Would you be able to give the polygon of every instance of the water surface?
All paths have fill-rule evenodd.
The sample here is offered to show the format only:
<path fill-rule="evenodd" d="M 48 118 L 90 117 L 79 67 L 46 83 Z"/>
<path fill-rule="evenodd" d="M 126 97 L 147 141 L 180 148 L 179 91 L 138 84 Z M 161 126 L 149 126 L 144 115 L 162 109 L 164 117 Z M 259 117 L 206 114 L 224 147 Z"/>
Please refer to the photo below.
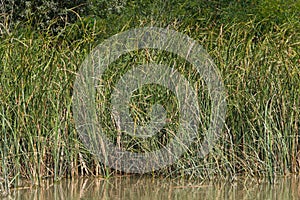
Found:
<path fill-rule="evenodd" d="M 179 180 L 176 181 L 167 179 L 132 176 L 121 176 L 108 179 L 96 178 L 83 178 L 71 180 L 66 179 L 56 183 L 49 181 L 43 182 L 43 186 L 38 188 L 22 188 L 12 191 L 13 195 L 6 199 L 37 199 L 41 200 L 46 199 L 59 199 L 63 200 L 68 199 L 72 200 L 81 199 L 99 199 L 116 200 L 120 199 L 131 200 L 174 199 L 182 200 L 205 199 L 209 200 L 222 199 L 265 199 L 296 200 L 300 199 L 300 179 L 296 177 L 282 178 L 276 179 L 274 184 L 270 184 L 266 181 L 246 180 L 241 178 L 234 182 L 221 181 L 199 182 L 195 182 Z"/>

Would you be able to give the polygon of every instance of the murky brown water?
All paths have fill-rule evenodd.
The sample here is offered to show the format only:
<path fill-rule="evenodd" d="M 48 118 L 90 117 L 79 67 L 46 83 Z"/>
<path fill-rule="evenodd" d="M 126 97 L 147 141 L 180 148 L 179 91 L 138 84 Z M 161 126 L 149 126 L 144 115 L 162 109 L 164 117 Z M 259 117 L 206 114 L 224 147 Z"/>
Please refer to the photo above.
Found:
<path fill-rule="evenodd" d="M 278 199 L 283 200 L 300 199 L 300 178 L 294 177 L 286 178 L 282 178 L 275 180 L 275 184 L 269 184 L 266 182 L 262 182 L 238 179 L 236 183 L 231 183 L 223 181 L 206 183 L 193 183 L 186 181 L 173 181 L 165 179 L 142 177 L 115 177 L 107 180 L 101 179 L 92 179 L 84 178 L 73 180 L 64 180 L 57 183 L 52 183 L 48 181 L 44 183 L 43 187 L 26 189 L 13 190 L 13 195 L 7 198 L 24 200 L 35 199 L 44 200 L 59 199 L 63 200 L 68 199 L 72 200 L 81 199 L 111 199 L 116 200 L 120 199 L 131 200 L 174 199 L 184 200 L 203 199 L 239 199 L 237 200 L 246 199 L 271 199 L 269 200 Z"/>

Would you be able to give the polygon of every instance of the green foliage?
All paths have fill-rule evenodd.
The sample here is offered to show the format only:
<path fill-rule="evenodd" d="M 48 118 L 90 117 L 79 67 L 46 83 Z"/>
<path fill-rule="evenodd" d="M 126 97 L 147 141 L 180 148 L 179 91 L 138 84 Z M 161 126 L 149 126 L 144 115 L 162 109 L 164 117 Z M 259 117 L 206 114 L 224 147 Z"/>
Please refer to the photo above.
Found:
<path fill-rule="evenodd" d="M 8 19 L 10 24 L 12 27 L 16 24 L 21 23 L 28 23 L 33 26 L 39 29 L 43 29 L 47 28 L 53 24 L 55 24 L 52 28 L 55 32 L 58 27 L 63 26 L 67 23 L 71 23 L 76 21 L 77 17 L 74 12 L 84 14 L 85 11 L 83 5 L 87 3 L 86 0 L 63 1 L 55 0 L 37 0 L 33 1 L 13 0 L 3 0 L 2 3 L 2 15 Z M 67 9 L 72 9 L 73 12 L 68 12 Z"/>
<path fill-rule="evenodd" d="M 211 178 L 215 175 L 222 176 L 233 176 L 242 174 L 252 176 L 273 176 L 277 174 L 296 173 L 300 171 L 299 159 L 300 95 L 300 81 L 299 54 L 300 50 L 299 1 L 288 0 L 286 4 L 280 0 L 262 1 L 188 1 L 182 0 L 153 2 L 149 0 L 123 1 L 116 0 L 112 1 L 97 0 L 85 1 L 48 1 L 42 0 L 34 1 L 4 0 L 7 4 L 2 9 L 0 29 L 9 21 L 9 34 L 2 34 L 0 43 L 0 176 L 5 178 L 7 185 L 21 177 L 31 179 L 33 184 L 38 184 L 41 178 L 50 177 L 58 178 L 86 174 L 104 175 L 109 176 L 111 171 L 100 164 L 94 156 L 89 153 L 81 143 L 75 130 L 72 115 L 72 92 L 74 79 L 80 65 L 91 49 L 106 38 L 119 32 L 130 28 L 154 25 L 171 28 L 182 32 L 199 41 L 213 58 L 219 69 L 228 93 L 228 110 L 224 135 L 209 156 L 200 160 L 195 153 L 199 145 L 196 141 L 182 157 L 174 164 L 154 173 L 168 175 L 185 175 L 202 179 Z M 134 150 L 155 149 L 155 138 L 151 141 L 139 141 L 129 137 L 127 144 Z M 144 62 L 149 55 L 153 59 L 157 54 L 143 51 L 144 57 L 133 52 L 123 56 L 121 62 L 129 67 L 137 57 Z M 115 72 L 120 72 L 120 63 L 116 63 Z M 133 104 L 139 108 L 143 102 Z M 168 101 L 159 97 L 158 101 Z M 146 88 L 146 94 L 152 89 Z M 209 99 L 204 97 L 201 102 Z M 140 99 L 131 99 L 135 102 Z"/>
<path fill-rule="evenodd" d="M 262 18 L 266 18 L 267 17 L 271 18 L 274 22 L 281 23 L 286 22 L 292 20 L 300 20 L 300 1 L 298 0 L 269 0 L 267 1 L 259 1 L 258 6 L 258 8 Z"/>
<path fill-rule="evenodd" d="M 118 14 L 125 5 L 126 4 L 125 0 L 115 0 L 111 1 L 105 0 L 77 0 L 71 1 L 49 0 L 51 1 L 45 0 L 26 1 L 20 0 L 3 0 L 1 3 L 1 13 L 0 24 L 8 23 L 8 28 L 13 29 L 18 24 L 28 24 L 36 29 L 41 30 L 51 29 L 52 32 L 57 33 L 66 26 L 73 23 L 77 22 L 81 17 L 88 16 L 94 16 L 102 18 L 106 18 L 109 14 Z"/>
<path fill-rule="evenodd" d="M 88 14 L 90 15 L 97 16 L 102 18 L 106 18 L 108 15 L 113 14 L 120 14 L 122 9 L 125 7 L 126 3 L 127 0 L 109 0 L 111 1 L 105 0 L 88 0 Z"/>

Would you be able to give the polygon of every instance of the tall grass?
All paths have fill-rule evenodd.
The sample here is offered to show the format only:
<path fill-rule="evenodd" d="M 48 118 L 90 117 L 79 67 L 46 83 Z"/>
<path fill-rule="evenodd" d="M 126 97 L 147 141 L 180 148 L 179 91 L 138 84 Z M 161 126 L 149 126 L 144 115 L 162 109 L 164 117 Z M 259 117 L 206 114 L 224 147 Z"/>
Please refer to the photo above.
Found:
<path fill-rule="evenodd" d="M 34 183 L 38 183 L 42 177 L 52 176 L 58 178 L 68 173 L 78 174 L 77 168 L 80 150 L 81 146 L 77 138 L 72 121 L 71 105 L 72 85 L 77 68 L 80 64 L 81 59 L 86 53 L 79 47 L 83 41 L 79 41 L 70 45 L 51 36 L 25 30 L 23 34 L 6 36 L 1 42 L 1 116 L 2 122 L 1 133 L 1 151 L 5 155 L 1 158 L 5 164 L 1 166 L 3 176 L 11 177 L 26 177 Z"/>
<path fill-rule="evenodd" d="M 239 175 L 272 177 L 291 173 L 299 173 L 300 165 L 299 124 L 300 108 L 300 31 L 298 22 L 275 24 L 267 18 L 261 20 L 251 19 L 244 22 L 230 22 L 223 24 L 207 26 L 211 19 L 192 22 L 177 22 L 169 23 L 169 27 L 182 32 L 199 41 L 212 57 L 221 72 L 228 93 L 227 100 L 228 107 L 224 134 L 207 157 L 200 159 L 194 152 L 199 146 L 195 143 L 177 162 L 154 173 L 169 176 L 182 176 L 192 178 L 210 179 L 216 176 L 223 177 L 235 177 Z M 74 127 L 72 112 L 72 89 L 76 74 L 82 61 L 95 46 L 105 38 L 121 30 L 132 28 L 131 23 L 123 23 L 123 27 L 117 27 L 113 31 L 108 22 L 82 19 L 77 23 L 66 28 L 58 36 L 45 32 L 41 33 L 28 27 L 13 31 L 9 34 L 2 36 L 0 44 L 0 106 L 1 125 L 0 144 L 0 176 L 4 178 L 2 182 L 7 191 L 23 177 L 33 184 L 40 184 L 41 179 L 49 177 L 57 180 L 63 177 L 73 177 L 81 175 L 99 175 L 110 176 L 115 172 L 106 168 L 83 146 Z M 137 144 L 131 151 L 145 150 L 146 146 L 154 143 L 144 144 L 132 139 L 125 141 L 131 147 Z M 154 24 L 153 19 L 143 21 L 142 26 Z M 142 63 L 146 60 L 140 52 Z M 130 59 L 125 60 L 130 63 Z"/>
<path fill-rule="evenodd" d="M 278 26 L 267 21 L 256 22 L 252 20 L 244 23 L 228 24 L 220 27 L 219 31 L 209 33 L 203 41 L 222 72 L 228 94 L 228 109 L 226 123 L 227 128 L 225 136 L 213 153 L 203 162 L 193 164 L 192 169 L 199 169 L 199 173 L 204 176 L 217 174 L 233 176 L 239 174 L 246 174 L 272 177 L 276 174 L 285 174 L 299 172 L 299 114 L 300 98 L 299 91 L 300 87 L 299 80 L 299 36 L 293 24 L 283 24 Z M 264 27 L 269 26 L 265 32 L 260 31 Z"/>

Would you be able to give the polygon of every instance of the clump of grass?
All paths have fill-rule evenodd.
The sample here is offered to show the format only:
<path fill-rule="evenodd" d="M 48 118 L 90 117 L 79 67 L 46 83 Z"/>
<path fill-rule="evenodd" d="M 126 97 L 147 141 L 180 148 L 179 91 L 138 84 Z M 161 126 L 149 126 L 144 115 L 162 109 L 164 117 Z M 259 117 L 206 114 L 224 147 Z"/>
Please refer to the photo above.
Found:
<path fill-rule="evenodd" d="M 195 154 L 200 145 L 195 142 L 176 163 L 153 173 L 168 176 L 181 176 L 193 178 L 209 179 L 215 176 L 230 177 L 241 175 L 273 177 L 278 174 L 298 173 L 300 168 L 299 124 L 300 106 L 300 43 L 299 22 L 277 24 L 266 18 L 259 20 L 254 18 L 241 22 L 230 22 L 218 25 L 209 18 L 203 20 L 173 21 L 166 22 L 169 27 L 187 34 L 204 46 L 219 68 L 227 91 L 227 108 L 226 125 L 222 137 L 214 147 L 213 151 L 206 158 L 200 158 Z M 108 21 L 92 18 L 85 18 L 66 28 L 58 36 L 47 32 L 41 33 L 28 27 L 24 27 L 2 36 L 0 44 L 0 94 L 1 115 L 0 156 L 0 175 L 5 181 L 4 187 L 8 190 L 22 178 L 30 180 L 32 184 L 40 184 L 41 179 L 51 177 L 57 180 L 63 177 L 73 177 L 81 175 L 99 175 L 110 176 L 115 172 L 103 166 L 82 144 L 74 127 L 74 122 L 71 109 L 73 84 L 80 64 L 92 49 L 105 38 L 117 32 L 134 27 L 135 23 L 120 21 L 121 25 L 113 29 Z M 127 137 L 123 141 L 131 151 L 145 152 L 160 147 L 161 138 L 165 140 L 163 144 L 168 142 L 168 137 L 158 138 L 147 141 L 142 141 Z M 123 56 L 128 65 L 138 62 L 147 62 L 146 51 L 134 52 L 135 60 L 128 55 Z M 162 61 L 172 63 L 178 58 L 161 52 L 157 54 L 150 54 L 151 59 L 157 56 L 156 63 Z M 141 107 L 145 95 L 152 91 L 149 87 L 139 98 L 133 99 L 135 107 Z M 142 26 L 157 24 L 152 18 L 143 18 Z M 176 108 L 170 108 L 168 113 L 176 119 Z M 158 99 L 154 95 L 152 100 L 168 103 L 169 99 Z M 209 101 L 209 96 L 198 97 L 202 102 Z M 111 140 L 116 140 L 115 132 L 111 131 Z M 203 108 L 209 108 L 209 103 L 203 103 Z M 183 62 L 183 73 L 188 64 Z M 160 56 L 167 56 L 168 60 L 163 60 Z M 117 128 L 111 123 L 111 129 Z M 136 113 L 144 118 L 143 113 Z M 201 132 L 198 138 L 201 142 Z M 118 72 L 119 67 L 112 74 Z M 195 84 L 201 85 L 201 81 Z M 170 105 L 176 105 L 175 101 Z M 147 105 L 143 111 L 147 111 Z"/>
<path fill-rule="evenodd" d="M 0 46 L 1 58 L 1 136 L 1 175 L 10 179 L 23 177 L 31 180 L 33 184 L 39 184 L 40 179 L 46 177 L 54 177 L 57 179 L 63 176 L 79 175 L 79 168 L 84 166 L 83 156 L 80 156 L 85 150 L 77 139 L 77 134 L 73 127 L 71 108 L 72 86 L 77 69 L 86 54 L 88 49 L 83 49 L 82 45 L 89 43 L 92 39 L 92 36 L 87 40 L 76 41 L 71 44 L 67 40 L 63 40 L 58 36 L 53 36 L 29 30 L 18 31 L 16 35 L 8 35 L 2 38 Z"/>
<path fill-rule="evenodd" d="M 248 174 L 252 176 L 266 176 L 273 177 L 277 174 L 285 174 L 299 172 L 299 107 L 300 103 L 299 92 L 300 87 L 299 60 L 299 40 L 298 25 L 283 24 L 278 25 L 265 21 L 250 20 L 252 21 L 224 25 L 213 31 L 204 35 L 203 43 L 210 49 L 209 53 L 220 67 L 228 93 L 228 109 L 226 123 L 227 130 L 212 154 L 203 160 L 188 156 L 180 166 L 183 171 L 194 176 L 208 177 L 216 175 L 220 176 L 235 176 L 239 174 Z"/>

